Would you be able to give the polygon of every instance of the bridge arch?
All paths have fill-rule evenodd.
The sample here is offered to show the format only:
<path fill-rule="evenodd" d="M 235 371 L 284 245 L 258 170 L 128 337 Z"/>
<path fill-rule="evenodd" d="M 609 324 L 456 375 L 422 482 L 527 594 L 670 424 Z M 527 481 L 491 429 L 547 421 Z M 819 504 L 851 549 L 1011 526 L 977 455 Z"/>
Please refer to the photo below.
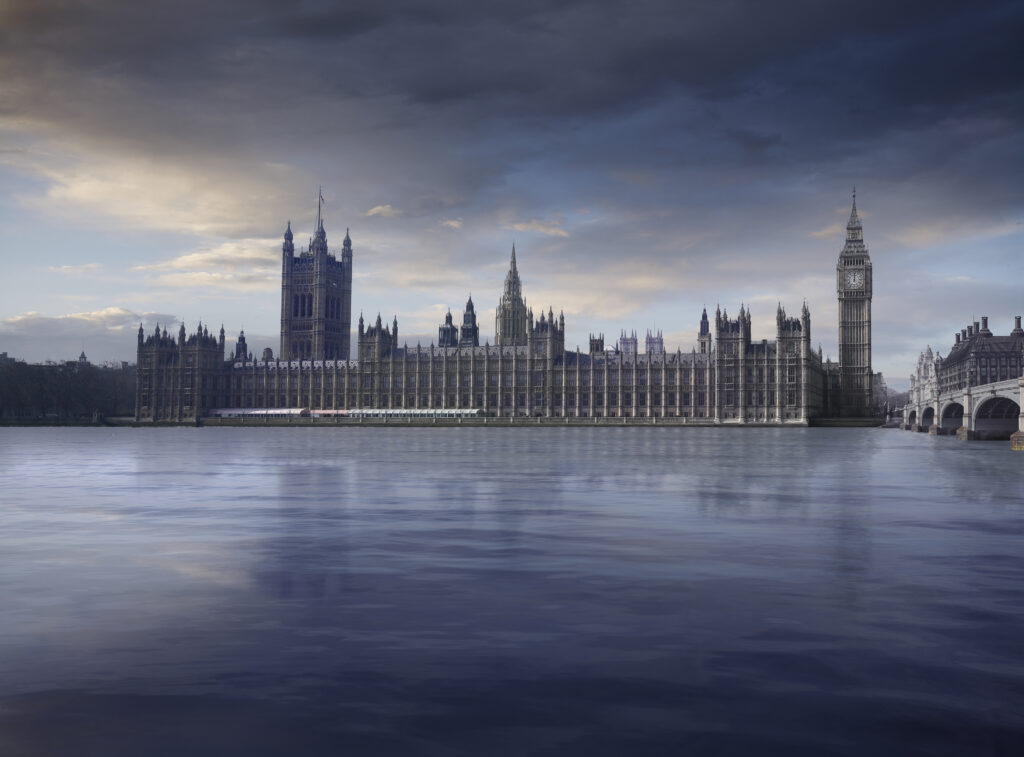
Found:
<path fill-rule="evenodd" d="M 1018 430 L 1020 410 L 1020 406 L 1014 401 L 1006 397 L 993 396 L 980 401 L 974 414 L 974 422 L 973 426 L 977 439 L 1003 440 L 1009 439 L 1012 434 Z"/>
<path fill-rule="evenodd" d="M 935 412 L 933 406 L 927 406 L 922 411 L 920 425 L 926 428 L 934 424 L 935 422 Z"/>
<path fill-rule="evenodd" d="M 940 418 L 940 424 L 942 428 L 951 431 L 955 431 L 963 426 L 964 408 L 960 402 L 950 402 L 942 407 Z"/>
<path fill-rule="evenodd" d="M 910 428 L 916 427 L 917 422 L 917 414 L 916 410 L 910 410 L 907 423 Z"/>

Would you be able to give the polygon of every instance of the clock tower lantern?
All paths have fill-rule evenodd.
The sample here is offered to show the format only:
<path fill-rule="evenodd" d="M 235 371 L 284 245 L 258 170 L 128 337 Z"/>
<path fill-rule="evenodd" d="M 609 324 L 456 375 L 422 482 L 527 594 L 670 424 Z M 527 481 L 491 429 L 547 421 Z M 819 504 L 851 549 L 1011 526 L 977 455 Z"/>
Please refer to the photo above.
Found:
<path fill-rule="evenodd" d="M 854 189 L 852 210 L 846 229 L 846 240 L 837 262 L 837 285 L 839 329 L 840 414 L 845 417 L 863 417 L 873 414 L 873 375 L 871 363 L 871 328 L 872 266 L 863 237 L 863 231 L 856 207 L 856 194 Z"/>

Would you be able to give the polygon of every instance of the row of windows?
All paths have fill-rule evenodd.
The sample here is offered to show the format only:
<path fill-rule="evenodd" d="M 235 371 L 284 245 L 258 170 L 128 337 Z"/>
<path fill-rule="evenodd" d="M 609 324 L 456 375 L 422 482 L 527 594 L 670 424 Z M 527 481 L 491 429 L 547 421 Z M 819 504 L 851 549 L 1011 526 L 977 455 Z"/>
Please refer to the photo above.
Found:
<path fill-rule="evenodd" d="M 639 406 L 660 406 L 664 398 L 664 405 L 675 406 L 677 397 L 680 405 L 704 407 L 710 395 L 703 393 L 623 393 L 619 402 L 619 395 L 596 396 L 593 403 L 594 407 L 629 407 L 635 404 Z M 450 393 L 419 396 L 420 407 L 432 406 L 441 407 L 446 402 L 447 406 L 480 407 L 497 407 L 501 399 L 501 406 L 511 407 L 513 403 L 513 393 L 486 393 L 479 393 L 474 395 Z M 234 407 L 311 407 L 310 394 L 305 391 L 292 394 L 258 394 L 242 398 L 237 397 L 229 399 L 229 404 Z M 590 398 L 589 394 L 561 393 L 552 395 L 552 407 L 575 406 L 590 407 Z M 776 392 L 752 392 L 744 392 L 744 405 L 749 406 L 775 406 Z M 412 406 L 418 401 L 415 395 L 403 398 L 386 395 L 379 399 L 382 407 Z M 721 393 L 722 406 L 734 406 L 740 393 L 725 391 Z M 362 405 L 368 407 L 376 404 L 377 398 L 373 393 L 361 393 Z M 785 393 L 786 404 L 790 406 L 796 405 L 798 393 L 793 390 Z M 545 407 L 544 393 L 537 393 L 532 396 L 533 406 Z M 517 395 L 516 405 L 525 405 L 527 396 L 524 392 Z M 143 405 L 148 405 L 148 394 L 143 394 Z"/>
<path fill-rule="evenodd" d="M 406 375 L 404 386 L 408 388 L 443 388 L 456 385 L 464 386 L 485 385 L 495 387 L 499 385 L 507 387 L 527 385 L 527 375 L 488 373 L 486 377 L 463 374 L 459 383 L 460 376 L 450 374 L 446 377 L 442 374 Z M 236 390 L 245 387 L 252 390 L 255 382 L 260 385 L 289 382 L 296 383 L 300 378 L 286 374 L 265 373 L 257 375 L 236 376 L 232 384 Z M 389 375 L 377 376 L 373 374 L 349 374 L 351 384 L 356 384 L 357 377 L 362 387 L 375 388 L 379 379 L 381 388 L 391 388 L 393 378 Z M 301 376 L 301 382 L 319 387 L 322 381 L 330 387 L 335 374 L 327 372 L 312 372 Z M 579 374 L 579 383 L 575 373 L 565 375 L 564 386 L 590 386 L 590 375 Z M 617 375 L 609 375 L 607 387 L 633 387 L 632 375 L 622 375 L 621 384 Z M 311 351 L 311 343 L 306 341 L 293 342 L 293 349 L 301 354 Z M 542 387 L 546 384 L 544 374 L 534 374 L 531 386 Z M 552 378 L 554 388 L 563 386 L 563 374 L 555 373 Z M 698 373 L 694 378 L 693 384 L 700 386 L 706 385 L 704 373 Z M 734 381 L 736 375 L 728 370 L 723 372 L 722 380 L 728 383 Z M 648 386 L 648 377 L 641 373 L 637 378 L 636 386 Z M 595 375 L 593 386 L 597 388 L 605 386 L 603 375 Z M 798 377 L 798 372 L 784 373 L 784 381 L 795 381 Z M 651 376 L 650 386 L 662 386 L 661 376 Z M 346 374 L 337 374 L 338 384 L 343 387 L 346 383 Z M 674 376 L 668 376 L 664 386 L 677 386 Z M 401 376 L 394 376 L 394 386 L 402 386 Z M 768 380 L 774 383 L 776 374 L 773 369 L 768 375 Z M 756 380 L 763 383 L 764 377 L 762 371 L 758 373 Z M 678 386 L 690 385 L 688 376 Z M 747 375 L 750 382 L 755 380 L 754 375 Z"/>

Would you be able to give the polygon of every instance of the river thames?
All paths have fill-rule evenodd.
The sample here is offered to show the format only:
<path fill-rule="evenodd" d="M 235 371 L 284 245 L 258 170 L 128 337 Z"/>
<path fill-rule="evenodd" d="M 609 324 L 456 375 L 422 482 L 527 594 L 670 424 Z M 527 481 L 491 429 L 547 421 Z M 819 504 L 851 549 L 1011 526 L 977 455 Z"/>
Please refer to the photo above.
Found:
<path fill-rule="evenodd" d="M 1024 456 L 1004 442 L 982 443 L 878 429 L 670 428 L 346 428 L 0 429 L 0 755 L 40 755 L 573 754 L 995 755 L 1024 753 Z"/>

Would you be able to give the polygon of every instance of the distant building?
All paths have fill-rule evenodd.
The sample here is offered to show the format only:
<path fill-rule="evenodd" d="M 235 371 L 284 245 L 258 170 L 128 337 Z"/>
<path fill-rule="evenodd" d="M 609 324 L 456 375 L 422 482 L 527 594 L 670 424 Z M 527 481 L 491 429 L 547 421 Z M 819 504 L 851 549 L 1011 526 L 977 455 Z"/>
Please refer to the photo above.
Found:
<path fill-rule="evenodd" d="M 176 341 L 164 331 L 138 335 L 137 419 L 182 421 L 200 417 L 213 408 L 475 408 L 497 416 L 588 417 L 675 417 L 713 423 L 807 423 L 815 417 L 838 412 L 855 415 L 871 414 L 882 377 L 871 372 L 871 266 L 854 202 L 837 268 L 840 327 L 840 363 L 826 361 L 810 347 L 811 316 L 805 303 L 795 319 L 778 306 L 774 339 L 752 340 L 750 310 L 742 304 L 735 320 L 718 308 L 712 323 L 705 308 L 697 326 L 697 346 L 689 352 L 666 352 L 662 332 L 647 331 L 644 353 L 639 353 L 636 332 L 622 332 L 615 350 L 605 350 L 604 335 L 591 335 L 588 352 L 565 350 L 565 318 L 550 308 L 537 319 L 525 302 L 514 246 L 495 316 L 495 345 L 481 345 L 473 300 L 469 297 L 460 326 L 448 310 L 436 345 L 410 347 L 399 342 L 397 315 L 387 327 L 379 316 L 369 328 L 359 317 L 355 360 L 349 359 L 347 326 L 351 304 L 351 241 L 347 233 L 339 259 L 328 252 L 319 205 L 315 236 L 308 250 L 294 256 L 290 223 L 283 244 L 281 355 L 276 360 L 268 349 L 255 361 L 240 334 L 233 356 L 225 355 L 223 328 L 216 339 L 202 325 L 189 337 L 182 325 Z"/>

